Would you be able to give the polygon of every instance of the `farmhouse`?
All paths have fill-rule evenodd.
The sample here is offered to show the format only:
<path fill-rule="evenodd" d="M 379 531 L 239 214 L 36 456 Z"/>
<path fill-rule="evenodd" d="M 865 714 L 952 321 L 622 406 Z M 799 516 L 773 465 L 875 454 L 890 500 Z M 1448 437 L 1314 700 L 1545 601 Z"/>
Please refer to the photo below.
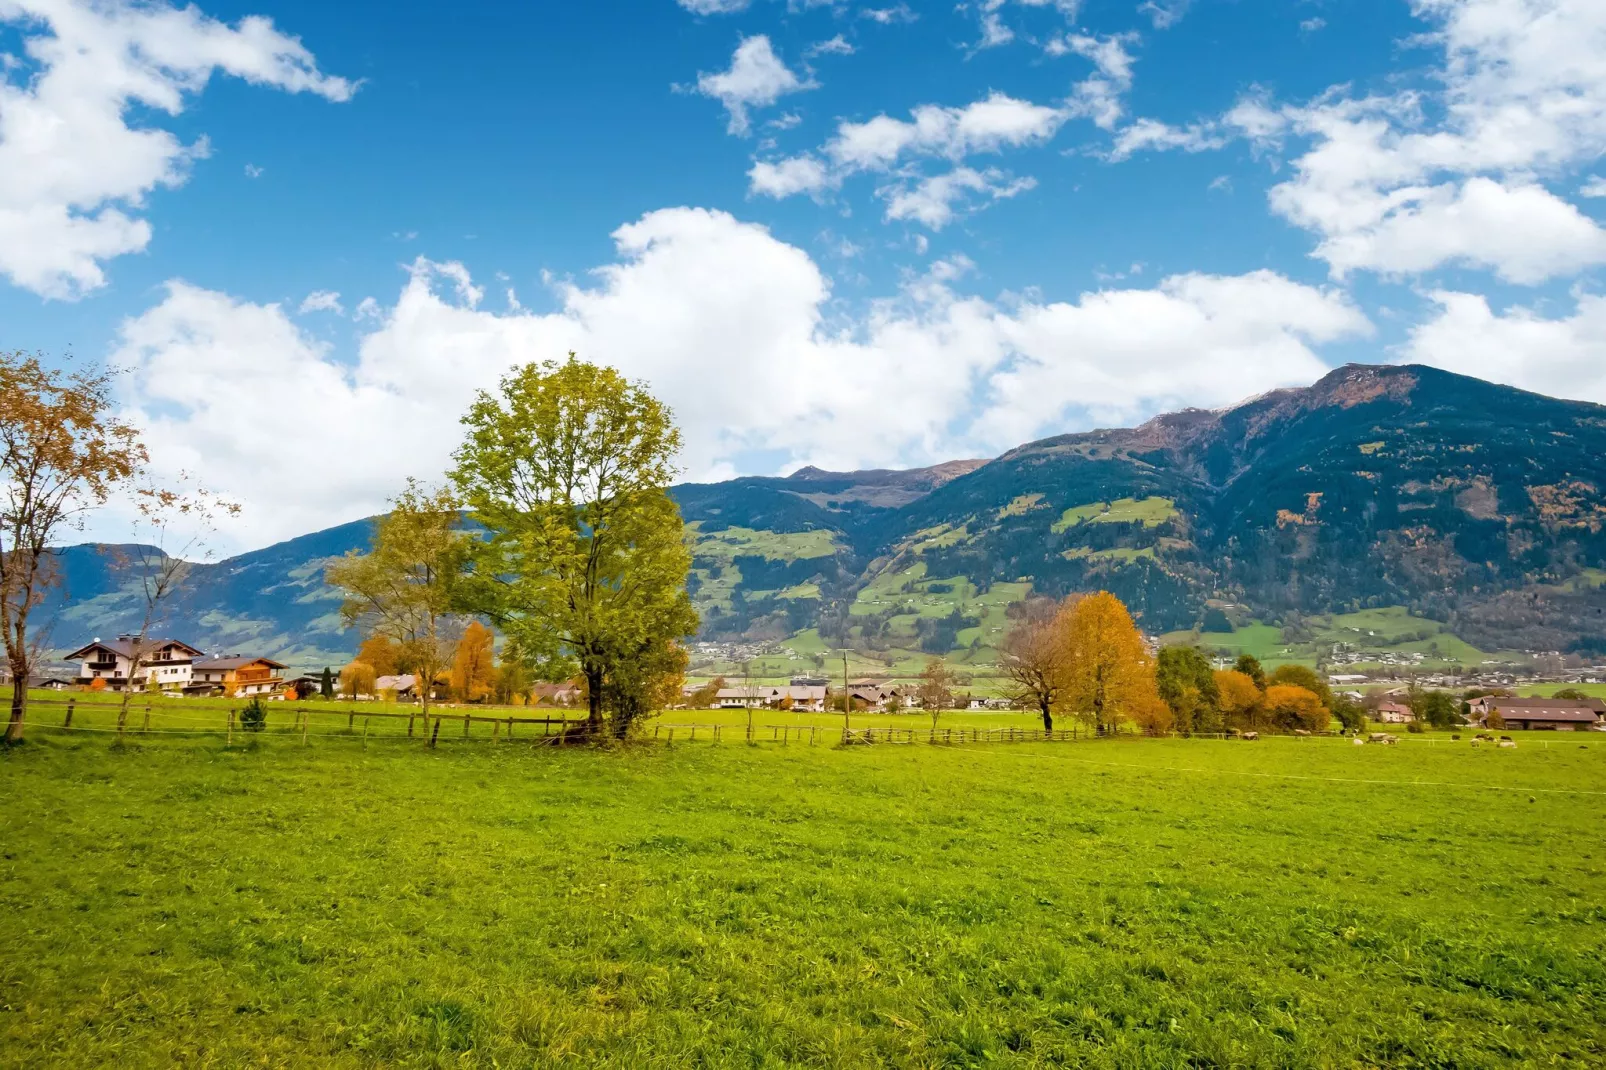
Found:
<path fill-rule="evenodd" d="M 1606 704 L 1597 699 L 1525 698 L 1490 697 L 1475 699 L 1470 705 L 1473 723 L 1484 725 L 1493 711 L 1509 729 L 1569 731 L 1590 729 L 1601 723 Z"/>
<path fill-rule="evenodd" d="M 135 684 L 152 689 L 184 689 L 191 681 L 194 659 L 205 656 L 201 650 L 175 639 L 165 638 L 146 639 L 141 650 L 136 650 L 138 635 L 121 635 L 115 640 L 104 642 L 98 639 L 66 655 L 64 660 L 81 662 L 80 671 L 74 682 L 80 685 L 94 686 L 96 681 L 103 681 L 101 686 L 114 691 L 124 690 L 131 685 L 131 672 L 137 653 L 140 666 Z"/>
<path fill-rule="evenodd" d="M 1377 720 L 1384 723 L 1408 723 L 1415 720 L 1414 714 L 1410 707 L 1404 704 L 1395 702 L 1383 702 L 1377 707 L 1376 714 Z"/>
<path fill-rule="evenodd" d="M 198 658 L 191 665 L 191 680 L 184 689 L 187 693 L 196 694 L 220 693 L 244 696 L 265 695 L 282 691 L 285 685 L 282 675 L 285 665 L 267 658 L 238 655 Z"/>
<path fill-rule="evenodd" d="M 720 708 L 789 708 L 794 710 L 819 712 L 824 710 L 827 690 L 823 685 L 797 685 L 779 686 L 755 685 L 744 687 L 719 689 L 715 698 L 715 707 Z"/>

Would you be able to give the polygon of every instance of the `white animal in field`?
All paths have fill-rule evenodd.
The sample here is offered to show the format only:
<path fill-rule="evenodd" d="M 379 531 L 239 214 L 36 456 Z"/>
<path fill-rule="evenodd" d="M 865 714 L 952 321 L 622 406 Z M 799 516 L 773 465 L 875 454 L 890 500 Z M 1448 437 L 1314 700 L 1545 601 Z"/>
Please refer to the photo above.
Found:
<path fill-rule="evenodd" d="M 1355 746 L 1365 746 L 1367 742 L 1358 736 L 1352 738 L 1352 744 Z"/>
<path fill-rule="evenodd" d="M 1501 740 L 1498 744 L 1499 748 L 1506 749 L 1516 749 L 1517 745 L 1516 742 L 1509 740 Z"/>

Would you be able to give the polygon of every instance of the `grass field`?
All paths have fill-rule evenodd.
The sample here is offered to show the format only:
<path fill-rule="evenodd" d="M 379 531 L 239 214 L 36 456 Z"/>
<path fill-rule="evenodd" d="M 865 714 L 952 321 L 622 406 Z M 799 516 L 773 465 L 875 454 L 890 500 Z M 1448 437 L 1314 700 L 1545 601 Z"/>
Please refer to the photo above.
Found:
<path fill-rule="evenodd" d="M 1555 736 L 1505 751 L 1409 739 L 1390 749 L 1325 740 L 1119 741 L 1044 746 L 827 748 L 695 744 L 601 752 L 453 741 L 427 752 L 417 742 L 267 734 L 251 746 L 154 734 L 119 748 L 102 735 L 40 731 L 1 756 L 0 1065 L 619 1066 L 1592 1066 L 1606 1062 L 1606 848 L 1602 847 L 1606 745 Z"/>

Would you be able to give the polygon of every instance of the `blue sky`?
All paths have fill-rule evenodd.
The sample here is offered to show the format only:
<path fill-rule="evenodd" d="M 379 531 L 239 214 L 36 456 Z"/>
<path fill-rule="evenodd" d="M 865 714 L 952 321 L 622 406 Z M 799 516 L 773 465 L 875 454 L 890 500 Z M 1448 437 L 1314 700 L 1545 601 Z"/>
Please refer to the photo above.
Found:
<path fill-rule="evenodd" d="M 1140 420 L 1179 405 L 1221 406 L 1268 388 L 1307 382 L 1343 361 L 1424 361 L 1534 389 L 1606 402 L 1606 182 L 1606 5 L 1580 0 L 1116 3 L 1016 0 L 929 4 L 883 0 L 621 0 L 580 4 L 204 2 L 196 9 L 115 0 L 1 0 L 0 305 L 8 346 L 108 360 L 128 371 L 122 404 L 145 429 L 159 471 L 193 471 L 246 505 L 226 547 L 248 546 L 375 512 L 406 476 L 438 477 L 468 398 L 513 364 L 577 350 L 645 379 L 674 406 L 687 430 L 686 476 L 922 463 L 997 452 L 1041 434 Z"/>

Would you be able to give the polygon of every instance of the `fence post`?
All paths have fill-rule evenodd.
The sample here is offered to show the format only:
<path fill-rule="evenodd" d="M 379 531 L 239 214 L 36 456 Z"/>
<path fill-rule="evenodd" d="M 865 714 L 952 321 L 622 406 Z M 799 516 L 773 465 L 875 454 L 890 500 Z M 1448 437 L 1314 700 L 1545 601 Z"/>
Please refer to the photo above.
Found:
<path fill-rule="evenodd" d="M 232 746 L 232 740 L 235 718 L 235 712 L 231 707 L 228 711 L 227 726 L 227 744 Z"/>
<path fill-rule="evenodd" d="M 371 717 L 365 715 L 365 723 L 363 737 L 363 746 L 365 749 L 368 736 Z"/>
<path fill-rule="evenodd" d="M 430 735 L 429 744 L 429 748 L 434 748 L 438 737 L 441 719 L 438 714 L 434 719 L 433 727 Z"/>
<path fill-rule="evenodd" d="M 354 728 L 354 714 L 355 709 L 354 705 L 348 714 L 348 729 Z"/>
<path fill-rule="evenodd" d="M 501 720 L 493 720 L 493 743 L 498 741 L 500 737 Z"/>
<path fill-rule="evenodd" d="M 470 724 L 470 713 L 465 712 L 463 720 L 463 735 L 465 739 L 469 736 Z"/>
<path fill-rule="evenodd" d="M 308 735 L 310 718 L 308 712 L 304 709 L 301 713 L 302 742 L 305 747 L 308 743 Z"/>
<path fill-rule="evenodd" d="M 414 736 L 414 720 L 415 714 L 411 711 L 409 711 L 408 718 L 408 737 L 410 738 Z"/>
<path fill-rule="evenodd" d="M 149 731 L 151 710 L 151 706 L 148 702 L 144 708 L 144 712 L 142 728 L 142 733 Z"/>
<path fill-rule="evenodd" d="M 76 699 L 68 699 L 67 708 L 63 728 L 71 728 L 74 712 Z"/>

